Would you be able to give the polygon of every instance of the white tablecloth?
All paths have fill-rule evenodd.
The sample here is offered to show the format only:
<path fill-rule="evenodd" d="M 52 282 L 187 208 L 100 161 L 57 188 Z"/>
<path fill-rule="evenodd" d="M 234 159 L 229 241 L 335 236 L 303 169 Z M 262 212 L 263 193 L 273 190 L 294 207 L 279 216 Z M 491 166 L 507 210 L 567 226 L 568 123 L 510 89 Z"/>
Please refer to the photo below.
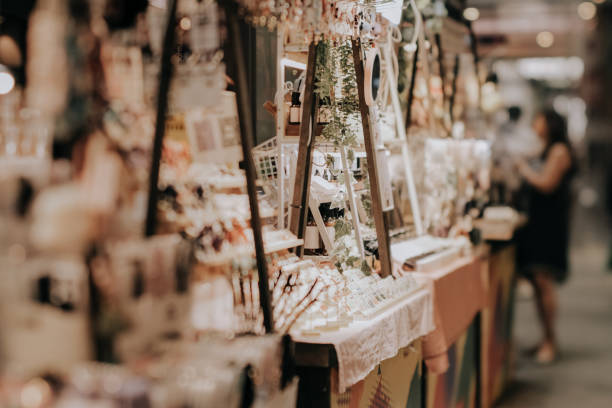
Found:
<path fill-rule="evenodd" d="M 370 320 L 353 322 L 347 327 L 314 337 L 310 336 L 291 335 L 295 342 L 319 344 L 332 344 L 335 348 L 338 361 L 338 388 L 340 393 L 367 376 L 379 363 L 396 355 L 400 349 L 409 345 L 415 340 L 435 330 L 433 314 L 433 296 L 431 288 L 424 286 Z"/>

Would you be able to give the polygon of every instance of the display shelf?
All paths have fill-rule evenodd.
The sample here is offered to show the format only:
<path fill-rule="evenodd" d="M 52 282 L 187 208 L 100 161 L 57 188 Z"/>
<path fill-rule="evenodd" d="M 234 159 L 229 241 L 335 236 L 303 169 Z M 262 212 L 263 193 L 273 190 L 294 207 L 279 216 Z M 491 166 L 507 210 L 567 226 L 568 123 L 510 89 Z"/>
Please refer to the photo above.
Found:
<path fill-rule="evenodd" d="M 251 243 L 248 244 L 232 246 L 230 249 L 217 253 L 212 254 L 200 252 L 195 254 L 197 259 L 201 264 L 208 266 L 220 266 L 228 264 L 237 259 L 254 255 L 254 249 Z M 281 231 L 274 231 L 271 233 L 281 233 L 286 235 L 287 239 L 280 239 L 272 241 L 266 239 L 266 233 L 264 233 L 264 245 L 266 254 L 277 252 L 303 245 L 303 239 L 299 239 L 292 234 L 286 229 Z M 252 237 L 252 231 L 247 229 L 245 233 L 248 237 Z"/>
<path fill-rule="evenodd" d="M 418 272 L 432 272 L 440 269 L 447 265 L 452 263 L 461 258 L 462 254 L 461 248 L 457 247 L 450 247 L 416 260 L 415 270 Z"/>
<path fill-rule="evenodd" d="M 507 220 L 494 220 L 478 219 L 473 222 L 474 227 L 480 229 L 482 239 L 489 241 L 510 241 L 514 235 L 517 224 L 515 221 Z"/>
<path fill-rule="evenodd" d="M 495 206 L 486 208 L 482 218 L 473 221 L 474 227 L 480 229 L 482 239 L 490 241 L 508 241 L 512 239 L 516 230 L 526 224 L 527 220 L 526 216 L 507 206 Z"/>
<path fill-rule="evenodd" d="M 285 135 L 289 137 L 299 137 L 300 133 L 300 125 L 298 124 L 292 124 L 288 123 L 286 126 L 285 131 Z M 315 136 L 321 136 L 323 129 L 325 125 L 321 124 L 317 124 L 315 132 Z"/>
<path fill-rule="evenodd" d="M 277 252 L 283 250 L 292 248 L 303 245 L 304 241 L 303 239 L 300 239 L 296 238 L 284 241 L 279 241 L 275 242 L 265 243 L 265 249 L 266 253 L 270 253 Z"/>

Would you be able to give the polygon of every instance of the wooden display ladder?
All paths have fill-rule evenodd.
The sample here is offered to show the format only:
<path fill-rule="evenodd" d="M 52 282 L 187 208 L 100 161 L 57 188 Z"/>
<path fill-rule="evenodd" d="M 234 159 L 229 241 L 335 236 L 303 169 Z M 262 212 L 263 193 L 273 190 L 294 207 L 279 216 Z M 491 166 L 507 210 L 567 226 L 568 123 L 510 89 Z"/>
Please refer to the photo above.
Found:
<path fill-rule="evenodd" d="M 285 218 L 285 177 L 283 177 L 284 158 L 286 143 L 291 143 L 286 139 L 284 102 L 285 80 L 284 66 L 282 61 L 290 57 L 292 53 L 303 51 L 302 47 L 293 45 L 289 51 L 285 46 L 285 29 L 281 25 L 277 34 L 277 70 L 276 79 L 277 91 L 275 103 L 277 108 L 276 118 L 276 128 L 278 164 L 279 171 L 278 182 L 278 206 L 279 210 L 278 221 L 279 228 L 284 228 Z M 347 190 L 349 211 L 351 212 L 353 228 L 361 259 L 365 261 L 365 253 L 357 207 L 351 181 L 351 172 L 346 155 L 346 148 L 340 149 L 342 169 L 345 179 L 345 186 Z M 333 242 L 323 221 L 319 207 L 321 203 L 314 197 L 308 195 L 307 202 L 326 251 L 329 255 L 333 249 Z M 299 222 L 298 216 L 291 216 L 296 210 L 300 210 L 303 196 L 300 200 L 289 204 L 288 209 L 289 224 L 294 220 L 293 232 L 298 230 L 294 223 Z M 294 198 L 294 192 L 297 185 L 301 189 L 302 183 L 295 184 L 295 174 L 291 174 L 289 180 L 294 182 L 289 193 L 289 198 Z M 310 93 L 314 91 L 311 82 L 305 84 Z M 314 135 L 321 125 L 317 125 L 313 132 L 311 128 L 307 131 Z M 308 61 L 313 61 L 314 55 L 309 54 Z M 296 166 L 295 173 L 303 171 Z M 305 66 L 314 66 L 311 62 Z M 305 154 L 301 155 L 305 160 Z M 309 52 L 311 47 L 307 46 Z"/>
<path fill-rule="evenodd" d="M 318 110 L 318 97 L 314 91 L 316 63 L 316 46 L 313 41 L 309 46 L 304 98 L 298 149 L 298 157 L 294 181 L 289 220 L 289 229 L 299 238 L 303 238 L 307 220 L 308 208 L 311 204 L 309 194 L 312 169 L 312 153 L 315 142 L 315 134 Z M 370 110 L 365 101 L 364 85 L 365 78 L 361 40 L 352 40 L 353 58 L 355 66 L 359 100 L 359 106 L 363 130 L 366 155 L 368 162 L 368 172 L 372 202 L 372 215 L 375 221 L 378 244 L 379 259 L 381 263 L 381 277 L 389 276 L 392 272 L 387 221 L 382 209 L 375 146 L 370 118 Z M 353 215 L 353 221 L 357 236 L 357 242 L 361 248 L 363 243 L 359 229 L 357 211 L 354 196 L 347 187 L 349 195 L 349 208 Z M 348 166 L 344 151 L 341 151 L 343 166 L 347 180 L 350 180 Z M 302 255 L 303 251 L 300 247 L 297 254 Z"/>

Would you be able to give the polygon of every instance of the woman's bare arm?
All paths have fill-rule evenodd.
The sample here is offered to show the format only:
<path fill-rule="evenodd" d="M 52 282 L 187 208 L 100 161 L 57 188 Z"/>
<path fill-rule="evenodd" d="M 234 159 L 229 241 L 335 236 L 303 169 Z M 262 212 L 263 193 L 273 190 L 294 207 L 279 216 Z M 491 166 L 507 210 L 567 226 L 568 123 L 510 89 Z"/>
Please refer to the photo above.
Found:
<path fill-rule="evenodd" d="M 533 170 L 525 161 L 518 164 L 518 170 L 528 183 L 543 193 L 551 193 L 557 188 L 566 172 L 571 168 L 571 156 L 567 147 L 562 144 L 557 144 L 552 147 L 542 170 L 538 171 Z"/>

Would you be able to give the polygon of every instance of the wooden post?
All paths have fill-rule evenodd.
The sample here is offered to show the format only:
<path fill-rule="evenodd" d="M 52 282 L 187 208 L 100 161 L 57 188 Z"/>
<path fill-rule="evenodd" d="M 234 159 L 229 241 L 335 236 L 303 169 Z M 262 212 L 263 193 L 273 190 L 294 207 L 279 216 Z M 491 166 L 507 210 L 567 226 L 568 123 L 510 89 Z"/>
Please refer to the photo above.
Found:
<path fill-rule="evenodd" d="M 454 116 L 453 112 L 456 94 L 457 88 L 457 80 L 459 71 L 460 63 L 460 56 L 456 54 L 454 63 L 453 72 L 452 89 L 449 101 L 449 112 L 452 125 L 454 122 Z"/>
<path fill-rule="evenodd" d="M 251 219 L 259 281 L 260 303 L 263 313 L 266 333 L 274 332 L 274 327 L 268 280 L 268 275 L 262 231 L 262 224 L 259 211 L 256 182 L 256 170 L 252 154 L 254 139 L 254 134 L 247 79 L 238 20 L 238 11 L 233 1 L 224 0 L 219 2 L 224 6 L 228 32 L 228 48 L 230 52 L 226 54 L 228 60 L 235 68 L 235 77 L 237 102 L 244 164 L 244 169 L 246 174 L 247 190 L 251 213 Z"/>
<path fill-rule="evenodd" d="M 480 108 L 482 101 L 482 89 L 480 81 L 479 68 L 479 64 L 480 60 L 478 52 L 477 38 L 474 32 L 472 22 L 466 21 L 467 26 L 469 31 L 471 47 L 472 57 L 473 55 L 474 67 L 476 76 L 478 84 L 478 105 Z"/>
<path fill-rule="evenodd" d="M 353 58 L 355 67 L 357 84 L 365 147 L 368 164 L 368 172 L 372 205 L 372 215 L 375 222 L 378 245 L 379 259 L 381 263 L 381 276 L 384 277 L 391 275 L 391 261 L 387 222 L 383 213 L 381 199 L 376 158 L 375 141 L 372 135 L 370 116 L 370 108 L 365 101 L 365 88 L 364 90 L 365 78 L 362 47 L 360 39 L 352 39 L 352 44 Z"/>
<path fill-rule="evenodd" d="M 299 238 L 304 238 L 305 229 L 307 221 L 311 172 L 312 164 L 312 154 L 315 142 L 315 135 L 318 113 L 318 97 L 314 92 L 316 64 L 316 51 L 317 47 L 313 41 L 309 46 L 304 95 L 302 106 L 303 110 L 301 119 L 297 161 L 293 192 L 290 211 L 289 230 Z M 303 252 L 303 246 L 297 248 L 297 252 L 300 257 Z"/>
<path fill-rule="evenodd" d="M 285 106 L 284 99 L 285 79 L 284 64 L 282 63 L 284 55 L 285 28 L 282 26 L 277 27 L 276 70 L 276 83 L 277 97 L 275 101 L 277 110 L 275 119 L 276 123 L 277 159 L 276 168 L 277 166 L 279 204 L 278 219 L 277 221 L 279 229 L 285 229 L 285 185 L 284 170 L 283 143 L 285 136 Z"/>
<path fill-rule="evenodd" d="M 444 55 L 442 47 L 441 35 L 437 32 L 435 35 L 435 40 L 438 50 L 438 60 L 439 70 L 442 86 L 443 100 L 446 93 L 445 87 L 446 81 L 446 73 L 444 61 Z"/>
<path fill-rule="evenodd" d="M 408 131 L 411 125 L 412 115 L 411 111 L 414 97 L 414 90 L 416 81 L 417 67 L 418 57 L 419 53 L 418 44 L 417 45 L 417 49 L 414 54 L 413 59 L 412 69 L 410 83 L 409 88 L 407 108 L 406 117 L 406 125 L 405 125 L 408 135 Z"/>
<path fill-rule="evenodd" d="M 320 235 L 327 253 L 330 254 L 333 249 L 333 244 L 330 238 L 324 222 L 319 209 L 321 203 L 314 197 L 310 197 L 309 202 L 309 208 L 313 216 L 315 223 Z"/>
<path fill-rule="evenodd" d="M 157 205 L 159 193 L 158 188 L 159 173 L 161 157 L 166 120 L 169 90 L 173 68 L 171 58 L 174 52 L 175 34 L 175 17 L 177 5 L 177 0 L 169 0 L 167 4 L 168 6 L 166 26 L 162 51 L 159 84 L 157 95 L 157 110 L 149 178 L 149 190 L 145 226 L 145 236 L 149 237 L 155 234 L 157 221 Z"/>
<path fill-rule="evenodd" d="M 350 209 L 355 236 L 361 259 L 365 261 L 365 253 L 363 240 L 362 238 L 358 212 L 355 195 L 352 184 L 352 175 L 347 156 L 346 147 L 342 146 L 340 149 L 343 172 L 348 199 L 349 209 Z"/>

